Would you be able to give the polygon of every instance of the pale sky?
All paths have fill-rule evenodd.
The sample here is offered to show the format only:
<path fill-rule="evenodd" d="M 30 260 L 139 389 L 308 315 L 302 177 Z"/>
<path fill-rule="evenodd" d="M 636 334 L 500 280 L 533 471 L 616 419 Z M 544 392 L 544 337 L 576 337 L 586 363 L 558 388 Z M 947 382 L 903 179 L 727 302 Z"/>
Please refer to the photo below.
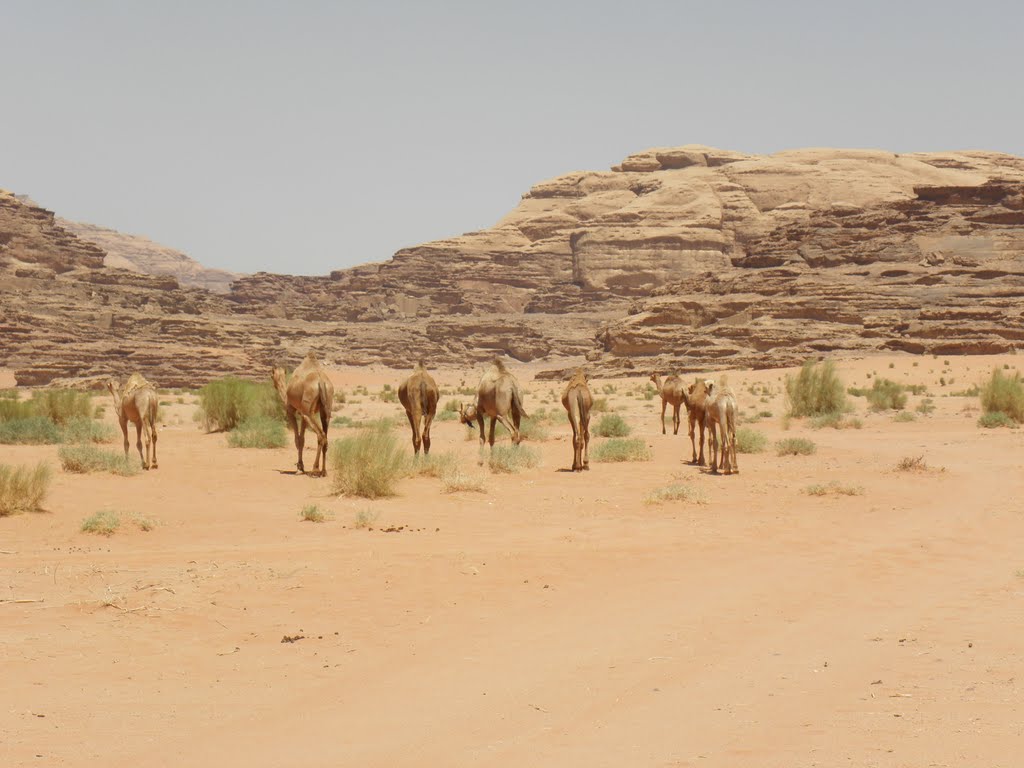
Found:
<path fill-rule="evenodd" d="M 645 147 L 699 143 L 758 154 L 809 146 L 865 147 L 902 151 L 990 149 L 1024 156 L 1024 2 L 829 2 L 688 2 L 530 2 L 251 2 L 120 0 L 0 0 L 0 187 L 30 196 L 59 215 L 149 237 L 217 268 L 311 274 L 388 258 L 399 248 L 491 226 L 536 182 L 578 169 L 603 170 Z"/>

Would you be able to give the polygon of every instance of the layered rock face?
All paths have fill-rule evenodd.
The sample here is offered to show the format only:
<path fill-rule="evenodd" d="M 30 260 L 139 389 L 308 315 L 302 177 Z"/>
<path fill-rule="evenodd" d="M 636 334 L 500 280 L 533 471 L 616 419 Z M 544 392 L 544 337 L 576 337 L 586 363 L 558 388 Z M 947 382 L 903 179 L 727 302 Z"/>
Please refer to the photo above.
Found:
<path fill-rule="evenodd" d="M 236 278 L 225 295 L 180 285 L 178 279 L 114 270 L 105 252 L 74 237 L 46 212 L 0 196 L 0 300 L 4 314 L 0 364 L 14 368 L 19 382 L 38 383 L 140 370 L 163 386 L 191 386 L 227 372 L 252 375 L 276 361 L 295 362 L 312 347 L 329 363 L 407 365 L 417 358 L 444 364 L 473 364 L 496 354 L 549 365 L 552 376 L 585 356 L 594 371 L 609 374 L 635 369 L 688 370 L 786 365 L 823 353 L 895 350 L 952 354 L 1002 352 L 1024 345 L 1024 158 L 985 152 L 908 154 L 847 150 L 802 150 L 761 157 L 688 145 L 639 153 L 606 172 L 577 172 L 538 184 L 493 228 L 400 251 L 392 260 L 311 278 L 261 274 Z"/>

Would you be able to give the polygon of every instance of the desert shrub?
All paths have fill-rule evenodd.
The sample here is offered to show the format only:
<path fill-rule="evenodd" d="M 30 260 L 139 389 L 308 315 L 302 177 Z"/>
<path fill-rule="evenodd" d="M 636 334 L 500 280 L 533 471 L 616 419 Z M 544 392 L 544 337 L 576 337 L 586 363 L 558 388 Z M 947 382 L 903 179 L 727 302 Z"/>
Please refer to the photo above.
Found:
<path fill-rule="evenodd" d="M 255 382 L 232 377 L 226 377 L 209 383 L 199 390 L 199 419 L 208 431 L 225 431 L 232 430 L 244 421 L 260 416 L 284 420 L 284 407 L 279 396 L 271 384 L 264 382 Z"/>
<path fill-rule="evenodd" d="M 88 393 L 67 389 L 34 390 L 30 403 L 35 413 L 45 417 L 59 425 L 63 425 L 73 418 L 90 418 L 93 413 L 92 399 Z"/>
<path fill-rule="evenodd" d="M 893 421 L 899 423 L 916 421 L 916 417 L 914 413 L 907 411 L 900 411 L 893 416 Z"/>
<path fill-rule="evenodd" d="M 331 449 L 331 457 L 333 469 L 333 486 L 335 493 L 372 499 L 396 495 L 395 487 L 399 479 L 408 473 L 408 461 L 396 436 L 388 425 L 382 421 L 361 430 L 356 434 L 334 442 Z"/>
<path fill-rule="evenodd" d="M 39 415 L 30 401 L 21 401 L 14 399 L 0 399 L 0 422 L 29 418 Z"/>
<path fill-rule="evenodd" d="M 20 395 L 19 391 L 15 388 L 6 388 L 4 389 L 0 389 L 0 400 L 14 400 L 16 401 L 20 399 Z"/>
<path fill-rule="evenodd" d="M 66 445 L 59 447 L 58 456 L 65 471 L 76 473 L 107 472 L 124 476 L 134 475 L 140 471 L 140 465 L 137 460 L 131 457 L 126 458 L 123 452 L 117 451 L 104 450 L 91 445 Z"/>
<path fill-rule="evenodd" d="M 284 425 L 280 420 L 265 416 L 255 416 L 246 419 L 228 434 L 228 446 L 238 448 L 260 448 L 264 449 L 285 447 L 288 441 L 287 431 Z M 312 433 L 307 429 L 307 437 Z"/>
<path fill-rule="evenodd" d="M 816 452 L 816 447 L 815 443 L 805 438 L 786 438 L 776 443 L 777 456 L 796 455 L 810 455 Z"/>
<path fill-rule="evenodd" d="M 809 426 L 814 429 L 830 428 L 839 429 L 861 429 L 864 423 L 858 418 L 836 413 L 831 413 L 820 416 L 814 417 L 809 421 Z"/>
<path fill-rule="evenodd" d="M 440 478 L 456 469 L 459 461 L 453 452 L 443 452 L 417 456 L 409 465 L 409 472 L 411 476 L 420 476 L 436 478 Z"/>
<path fill-rule="evenodd" d="M 915 396 L 921 396 L 927 394 L 927 386 L 923 384 L 905 384 L 903 386 L 904 390 Z"/>
<path fill-rule="evenodd" d="M 452 471 L 443 475 L 441 479 L 443 493 L 453 493 L 462 491 L 484 493 L 486 492 L 486 482 L 484 477 L 480 475 L 473 475 L 465 473 L 461 470 L 456 468 Z"/>
<path fill-rule="evenodd" d="M 767 436 L 758 431 L 748 427 L 740 427 L 736 433 L 736 452 L 748 454 L 755 453 L 761 453 L 766 449 L 768 442 Z"/>
<path fill-rule="evenodd" d="M 904 472 L 921 471 L 925 471 L 929 468 L 923 456 L 913 457 L 903 457 L 896 465 L 895 470 Z"/>
<path fill-rule="evenodd" d="M 875 378 L 872 389 L 866 394 L 871 411 L 877 411 L 893 409 L 900 410 L 904 408 L 908 399 L 901 385 L 888 379 L 879 379 Z"/>
<path fill-rule="evenodd" d="M 549 432 L 543 424 L 541 419 L 535 415 L 533 416 L 521 419 L 520 428 L 520 433 L 523 439 L 534 441 L 543 441 L 549 438 Z M 496 426 L 496 439 L 501 439 L 505 437 L 510 437 L 510 434 L 504 426 L 499 423 Z M 485 435 L 489 427 L 489 418 L 485 418 Z"/>
<path fill-rule="evenodd" d="M 540 462 L 540 453 L 535 449 L 521 445 L 517 446 L 511 445 L 495 445 L 490 451 L 488 466 L 493 473 L 516 473 L 520 471 L 538 466 Z"/>
<path fill-rule="evenodd" d="M 390 384 L 385 384 L 378 398 L 383 402 L 390 403 L 398 403 L 398 396 L 397 391 L 392 388 Z"/>
<path fill-rule="evenodd" d="M 928 415 L 937 410 L 932 399 L 933 398 L 924 398 L 917 406 L 914 410 L 923 415 Z"/>
<path fill-rule="evenodd" d="M 796 417 L 821 415 L 831 413 L 842 412 L 846 407 L 846 400 L 843 387 L 832 361 L 825 361 L 819 365 L 809 360 L 802 367 L 800 371 L 795 377 L 787 376 L 785 382 L 787 400 L 789 407 L 789 415 Z"/>
<path fill-rule="evenodd" d="M 113 426 L 90 418 L 78 416 L 72 418 L 67 421 L 60 433 L 61 441 L 67 443 L 110 443 L 116 440 L 119 434 L 119 430 Z"/>
<path fill-rule="evenodd" d="M 773 412 L 769 410 L 762 410 L 757 413 L 758 418 L 770 418 L 773 416 Z"/>
<path fill-rule="evenodd" d="M 1018 423 L 1024 422 L 1024 383 L 1021 379 L 1020 373 L 1016 372 L 1011 376 L 998 369 L 994 369 L 991 377 L 982 389 L 980 394 L 982 407 L 985 414 L 994 413 L 1001 413 Z"/>
<path fill-rule="evenodd" d="M 644 497 L 644 504 L 653 505 L 673 501 L 680 501 L 698 504 L 707 504 L 707 496 L 702 490 L 678 483 L 670 485 L 653 491 Z"/>
<path fill-rule="evenodd" d="M 441 422 L 455 421 L 460 417 L 457 411 L 442 410 L 437 412 L 434 420 Z"/>
<path fill-rule="evenodd" d="M 596 435 L 603 437 L 625 437 L 629 435 L 631 431 L 630 427 L 620 415 L 616 414 L 604 414 L 598 422 L 594 431 Z"/>
<path fill-rule="evenodd" d="M 596 462 L 613 462 L 646 461 L 651 459 L 651 451 L 643 440 L 639 438 L 612 438 L 599 442 L 590 448 L 590 458 Z"/>
<path fill-rule="evenodd" d="M 863 494 L 864 490 L 862 486 L 843 485 L 835 481 L 825 484 L 816 484 L 808 486 L 803 491 L 809 495 L 815 496 L 838 495 L 855 496 Z"/>
<path fill-rule="evenodd" d="M 333 418 L 330 424 L 331 427 L 342 428 L 355 426 L 356 422 L 350 417 L 344 415 L 340 415 Z"/>
<path fill-rule="evenodd" d="M 325 514 L 321 511 L 317 505 L 307 505 L 300 511 L 299 515 L 301 521 L 305 521 L 317 523 L 323 523 L 326 519 Z"/>
<path fill-rule="evenodd" d="M 117 512 L 110 510 L 100 510 L 84 520 L 81 526 L 81 531 L 83 532 L 106 536 L 111 536 L 119 529 L 121 522 L 120 516 Z"/>
<path fill-rule="evenodd" d="M 40 510 L 52 479 L 52 471 L 48 464 L 40 463 L 32 467 L 25 465 L 13 466 L 0 464 L 0 517 L 20 513 Z"/>
<path fill-rule="evenodd" d="M 607 398 L 594 398 L 593 400 L 591 409 L 592 413 L 605 413 L 609 411 L 609 406 Z"/>
<path fill-rule="evenodd" d="M 1004 413 L 996 411 L 983 414 L 978 421 L 978 426 L 985 428 L 996 428 L 1001 427 L 1016 428 L 1017 424 L 1014 420 Z"/>
<path fill-rule="evenodd" d="M 442 412 L 446 412 L 453 413 L 457 415 L 459 411 L 460 401 L 453 399 L 449 399 L 442 408 Z"/>
<path fill-rule="evenodd" d="M 4 421 L 0 421 L 0 444 L 54 444 L 61 441 L 61 433 L 57 425 L 49 419 L 42 416 L 30 416 L 25 418 L 17 418 Z"/>

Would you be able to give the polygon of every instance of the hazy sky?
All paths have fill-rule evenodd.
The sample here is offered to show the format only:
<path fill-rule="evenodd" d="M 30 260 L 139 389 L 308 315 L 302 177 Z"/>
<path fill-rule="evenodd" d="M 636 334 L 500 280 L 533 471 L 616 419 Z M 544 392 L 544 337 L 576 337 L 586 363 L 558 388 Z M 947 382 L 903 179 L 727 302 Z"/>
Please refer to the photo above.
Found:
<path fill-rule="evenodd" d="M 574 2 L 216 2 L 0 0 L 0 186 L 31 197 L 60 215 L 146 236 L 183 251 L 211 267 L 310 274 L 389 257 L 398 248 L 491 226 L 537 181 L 578 169 L 603 169 L 644 148 L 699 143 L 757 153 L 808 146 L 870 147 L 902 151 L 980 148 L 1024 155 L 1024 2 L 726 2 Z"/>

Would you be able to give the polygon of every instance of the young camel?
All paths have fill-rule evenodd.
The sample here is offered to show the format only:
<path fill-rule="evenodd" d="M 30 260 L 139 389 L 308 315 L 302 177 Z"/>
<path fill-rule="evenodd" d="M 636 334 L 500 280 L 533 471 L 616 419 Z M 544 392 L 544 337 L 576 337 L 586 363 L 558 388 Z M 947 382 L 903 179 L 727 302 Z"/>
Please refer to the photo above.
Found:
<path fill-rule="evenodd" d="M 698 379 L 686 389 L 682 391 L 683 398 L 688 414 L 688 434 L 691 440 L 692 456 L 691 464 L 705 466 L 704 448 L 705 438 L 705 405 L 708 393 L 709 380 L 702 380 Z M 695 442 L 695 427 L 699 427 L 699 440 Z"/>
<path fill-rule="evenodd" d="M 327 436 L 333 405 L 334 387 L 313 352 L 309 352 L 304 360 L 292 374 L 289 380 L 283 368 L 274 367 L 271 374 L 272 381 L 285 407 L 289 425 L 295 432 L 295 443 L 298 455 L 297 468 L 299 473 L 304 473 L 303 452 L 306 426 L 310 427 L 317 435 L 318 443 L 312 476 L 326 476 L 328 440 Z M 321 470 L 321 456 L 324 462 Z"/>
<path fill-rule="evenodd" d="M 735 426 L 737 410 L 736 400 L 729 390 L 717 388 L 712 382 L 707 381 L 707 398 L 705 404 L 705 417 L 709 433 L 709 449 L 711 456 L 710 471 L 717 474 L 720 465 L 724 474 L 739 473 L 736 455 L 736 443 Z M 721 457 L 719 457 L 719 434 L 721 439 Z"/>
<path fill-rule="evenodd" d="M 431 423 L 435 416 L 439 395 L 437 384 L 420 360 L 416 365 L 412 374 L 398 387 L 398 397 L 406 412 L 412 429 L 412 437 L 415 454 L 418 456 L 422 442 L 424 456 L 429 454 L 431 444 L 430 433 Z"/>
<path fill-rule="evenodd" d="M 137 434 L 137 446 L 144 470 L 157 469 L 157 432 L 156 425 L 158 405 L 158 398 L 155 389 L 141 374 L 133 373 L 122 388 L 115 379 L 110 379 L 107 384 L 114 400 L 115 408 L 124 438 L 124 449 L 126 460 L 129 454 L 129 442 L 127 424 L 130 420 L 135 425 Z M 143 433 L 145 437 L 146 451 L 143 455 Z"/>
<path fill-rule="evenodd" d="M 661 417 L 662 433 L 666 435 L 665 414 L 667 405 L 671 404 L 673 409 L 673 434 L 677 436 L 680 425 L 680 408 L 684 401 L 685 397 L 683 381 L 676 375 L 668 375 L 663 382 L 656 372 L 651 374 L 650 381 L 654 383 L 661 397 Z"/>
<path fill-rule="evenodd" d="M 571 471 L 589 470 L 589 427 L 590 413 L 593 401 L 584 372 L 581 368 L 577 368 L 570 380 L 562 397 L 562 404 L 566 408 L 573 433 L 574 458 Z"/>
<path fill-rule="evenodd" d="M 478 424 L 480 436 L 480 447 L 482 451 L 485 442 L 484 429 L 484 416 L 490 416 L 489 445 L 494 448 L 496 422 L 500 422 L 511 433 L 513 445 L 518 445 L 522 439 L 519 430 L 521 419 L 527 416 L 522 403 L 522 395 L 518 382 L 501 361 L 496 359 L 489 370 L 482 377 L 478 387 L 478 398 L 476 406 L 459 407 L 460 421 L 468 426 L 472 426 L 474 422 Z"/>

